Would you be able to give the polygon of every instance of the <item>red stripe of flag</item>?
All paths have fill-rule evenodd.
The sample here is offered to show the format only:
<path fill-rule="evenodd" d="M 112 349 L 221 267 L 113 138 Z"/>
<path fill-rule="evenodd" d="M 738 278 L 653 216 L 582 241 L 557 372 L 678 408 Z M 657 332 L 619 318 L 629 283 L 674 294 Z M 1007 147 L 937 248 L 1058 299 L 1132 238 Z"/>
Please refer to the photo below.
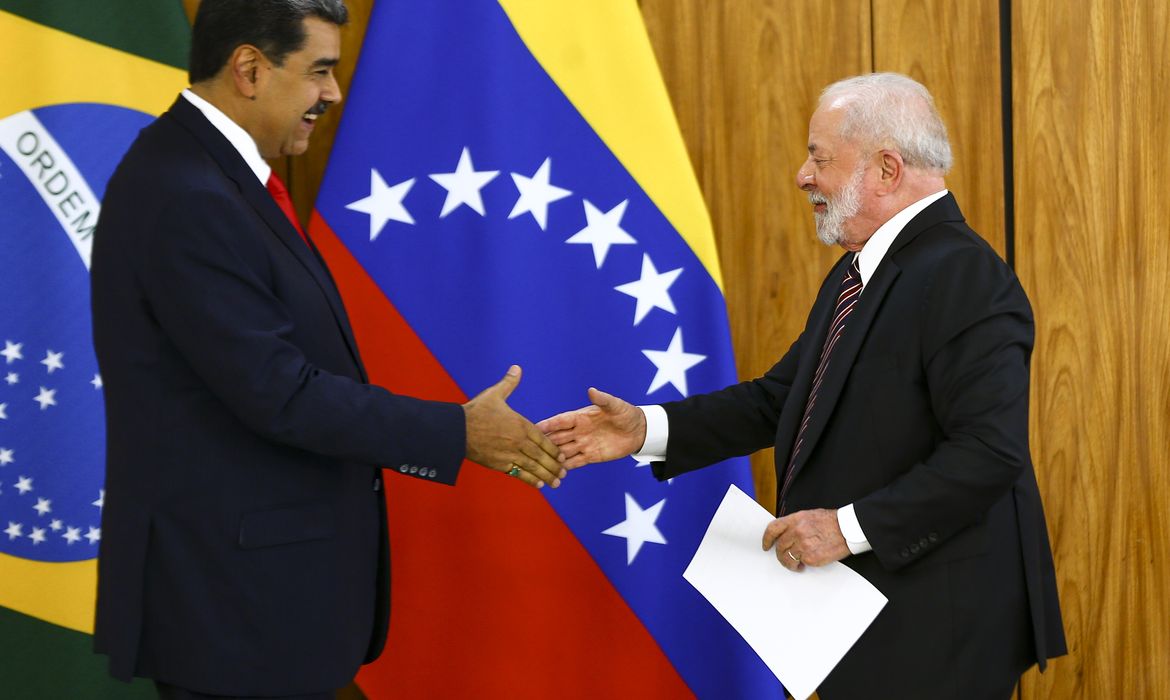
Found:
<path fill-rule="evenodd" d="M 386 472 L 392 559 L 392 599 L 390 637 L 382 657 L 359 672 L 358 683 L 371 699 L 413 697 L 515 698 L 520 697 L 595 698 L 600 696 L 687 697 L 693 696 L 664 654 L 583 547 L 539 492 L 475 465 L 465 464 L 456 488 L 446 487 Z M 336 279 L 372 382 L 397 393 L 463 403 L 467 398 L 323 219 L 314 211 L 309 230 Z M 473 530 L 495 532 L 472 551 L 462 545 L 464 534 Z M 570 474 L 563 488 L 573 488 Z"/>

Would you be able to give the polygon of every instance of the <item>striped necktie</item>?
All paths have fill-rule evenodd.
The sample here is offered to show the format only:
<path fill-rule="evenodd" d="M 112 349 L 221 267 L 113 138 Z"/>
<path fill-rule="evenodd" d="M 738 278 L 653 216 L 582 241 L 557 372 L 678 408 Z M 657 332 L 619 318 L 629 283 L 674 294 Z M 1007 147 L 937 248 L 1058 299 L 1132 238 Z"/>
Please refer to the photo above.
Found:
<path fill-rule="evenodd" d="M 784 514 L 786 496 L 794 475 L 794 466 L 803 445 L 803 439 L 810 422 L 810 418 L 816 404 L 818 393 L 833 351 L 839 342 L 848 318 L 851 314 L 858 300 L 863 287 L 858 264 L 858 258 L 856 254 L 840 286 L 834 315 L 824 342 L 808 399 L 803 414 L 799 430 L 786 469 L 780 496 L 780 515 Z"/>

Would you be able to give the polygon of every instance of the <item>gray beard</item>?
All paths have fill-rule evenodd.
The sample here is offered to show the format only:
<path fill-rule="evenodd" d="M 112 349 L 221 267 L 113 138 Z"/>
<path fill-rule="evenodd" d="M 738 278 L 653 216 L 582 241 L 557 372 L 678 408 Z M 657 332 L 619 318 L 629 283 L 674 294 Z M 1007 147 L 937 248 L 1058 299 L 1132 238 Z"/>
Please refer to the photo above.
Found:
<path fill-rule="evenodd" d="M 861 184 L 864 173 L 864 167 L 859 165 L 846 185 L 832 198 L 810 193 L 809 198 L 812 203 L 826 203 L 826 210 L 822 213 L 815 213 L 814 217 L 818 239 L 823 243 L 830 246 L 839 244 L 845 239 L 844 224 L 859 212 L 861 203 Z"/>

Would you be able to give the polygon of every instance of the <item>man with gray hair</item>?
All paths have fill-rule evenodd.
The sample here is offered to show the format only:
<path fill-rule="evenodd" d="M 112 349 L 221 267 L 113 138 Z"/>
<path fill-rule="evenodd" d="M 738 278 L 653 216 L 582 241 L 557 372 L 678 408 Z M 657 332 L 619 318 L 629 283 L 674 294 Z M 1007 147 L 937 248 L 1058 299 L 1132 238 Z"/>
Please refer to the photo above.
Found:
<path fill-rule="evenodd" d="M 967 224 L 943 179 L 952 162 L 946 130 L 925 87 L 905 76 L 883 72 L 846 79 L 826 88 L 809 125 L 808 157 L 797 173 L 796 185 L 808 194 L 820 239 L 847 251 L 825 278 L 802 335 L 764 377 L 661 406 L 636 406 L 590 388 L 591 405 L 538 423 L 563 452 L 568 469 L 636 453 L 661 480 L 775 445 L 778 516 L 762 534 L 762 546 L 793 572 L 841 560 L 881 590 L 890 602 L 818 690 L 821 700 L 864 698 L 1006 700 L 1025 669 L 1066 652 L 1050 546 L 1028 446 L 1029 361 L 1034 334 L 1031 307 L 1013 271 Z"/>
<path fill-rule="evenodd" d="M 320 255 L 297 221 L 286 191 L 265 160 L 304 153 L 319 116 L 342 98 L 333 73 L 347 12 L 342 0 L 203 0 L 195 19 L 190 64 L 191 85 L 165 114 L 141 132 L 110 180 L 94 241 L 92 275 L 94 339 L 106 400 L 107 466 L 99 564 L 95 648 L 109 657 L 113 676 L 154 678 L 161 698 L 326 698 L 351 681 L 361 663 L 378 657 L 387 637 L 390 582 L 386 511 L 381 467 L 439 484 L 454 484 L 464 457 L 534 486 L 557 486 L 563 473 L 555 446 L 504 402 L 521 377 L 514 366 L 499 383 L 463 405 L 400 397 L 369 383 L 340 295 Z"/>

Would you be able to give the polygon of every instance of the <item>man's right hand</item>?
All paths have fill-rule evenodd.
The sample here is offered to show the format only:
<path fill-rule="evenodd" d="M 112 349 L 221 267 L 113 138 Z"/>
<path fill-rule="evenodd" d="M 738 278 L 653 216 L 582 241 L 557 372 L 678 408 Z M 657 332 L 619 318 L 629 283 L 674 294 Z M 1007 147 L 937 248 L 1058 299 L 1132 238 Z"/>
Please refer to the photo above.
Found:
<path fill-rule="evenodd" d="M 592 463 L 609 461 L 627 456 L 641 449 L 646 440 L 646 421 L 644 412 L 639 408 L 616 397 L 591 387 L 588 393 L 592 405 L 579 409 L 562 413 L 539 422 L 536 427 L 549 436 L 553 443 L 559 447 L 564 458 L 565 467 L 572 469 Z"/>
<path fill-rule="evenodd" d="M 485 390 L 463 405 L 466 421 L 467 458 L 484 466 L 515 476 L 528 484 L 539 488 L 547 484 L 557 488 L 566 471 L 560 463 L 560 450 L 530 422 L 507 405 L 506 400 L 520 382 L 521 368 L 514 364 L 497 384 Z"/>

